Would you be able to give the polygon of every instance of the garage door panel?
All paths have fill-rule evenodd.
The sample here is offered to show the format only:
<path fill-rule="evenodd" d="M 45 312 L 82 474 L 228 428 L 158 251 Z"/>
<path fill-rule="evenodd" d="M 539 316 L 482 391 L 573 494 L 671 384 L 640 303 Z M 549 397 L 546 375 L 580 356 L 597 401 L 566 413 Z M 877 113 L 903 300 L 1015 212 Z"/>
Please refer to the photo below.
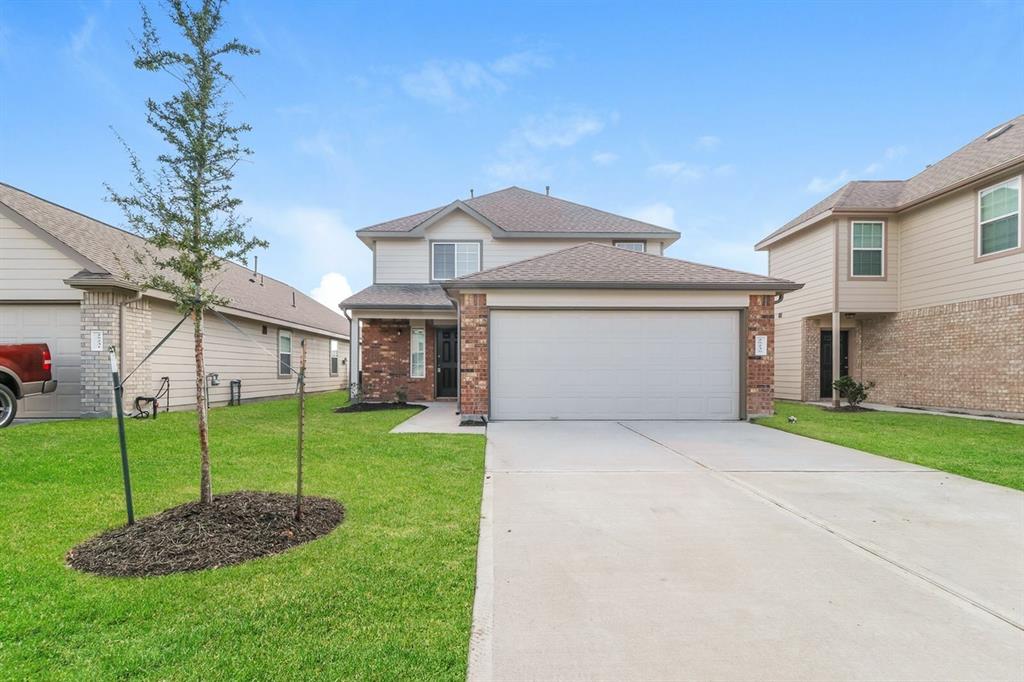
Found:
<path fill-rule="evenodd" d="M 54 393 L 32 396 L 19 401 L 18 417 L 80 417 L 81 392 L 80 345 L 80 308 L 78 304 L 40 304 L 0 304 L 0 343 L 47 343 L 51 351 L 53 363 L 53 376 L 58 382 L 58 389 Z"/>
<path fill-rule="evenodd" d="M 491 411 L 493 419 L 735 419 L 739 417 L 739 314 L 735 311 L 612 311 L 494 310 L 491 317 Z"/>

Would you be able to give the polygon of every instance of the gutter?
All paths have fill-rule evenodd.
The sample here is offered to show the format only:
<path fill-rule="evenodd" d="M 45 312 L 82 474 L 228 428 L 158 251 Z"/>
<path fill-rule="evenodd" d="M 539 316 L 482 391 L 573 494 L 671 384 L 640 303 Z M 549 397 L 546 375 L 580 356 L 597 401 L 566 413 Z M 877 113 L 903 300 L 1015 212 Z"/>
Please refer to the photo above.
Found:
<path fill-rule="evenodd" d="M 732 291 L 763 291 L 786 292 L 800 290 L 805 285 L 787 281 L 771 282 L 726 282 L 718 283 L 696 282 L 664 283 L 610 282 L 520 281 L 477 281 L 467 280 L 442 285 L 446 292 L 450 289 L 621 289 L 651 290 Z"/>

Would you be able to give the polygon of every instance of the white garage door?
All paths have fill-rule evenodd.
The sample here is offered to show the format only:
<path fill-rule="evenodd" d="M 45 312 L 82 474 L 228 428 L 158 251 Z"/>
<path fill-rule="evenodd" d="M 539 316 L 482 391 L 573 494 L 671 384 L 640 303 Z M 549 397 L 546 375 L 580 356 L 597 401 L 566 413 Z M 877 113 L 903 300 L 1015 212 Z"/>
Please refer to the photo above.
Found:
<path fill-rule="evenodd" d="M 739 331 L 740 315 L 735 311 L 644 311 L 638 310 L 592 311 L 493 310 L 491 316 L 491 417 L 497 420 L 562 419 L 738 419 L 740 387 Z"/>
<path fill-rule="evenodd" d="M 0 343 L 31 343 L 44 342 L 48 344 L 52 354 L 54 378 L 59 382 L 57 391 L 24 399 L 19 404 L 17 417 L 79 417 L 81 401 L 80 392 L 80 308 L 77 303 L 67 304 L 0 304 Z"/>

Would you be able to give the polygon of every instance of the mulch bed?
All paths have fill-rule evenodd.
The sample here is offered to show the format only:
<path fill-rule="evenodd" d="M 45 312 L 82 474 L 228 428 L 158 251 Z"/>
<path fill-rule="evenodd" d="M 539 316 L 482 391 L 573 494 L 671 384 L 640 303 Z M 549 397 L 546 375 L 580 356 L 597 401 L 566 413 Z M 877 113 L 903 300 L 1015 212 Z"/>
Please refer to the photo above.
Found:
<path fill-rule="evenodd" d="M 823 408 L 827 411 L 836 412 L 867 412 L 876 411 L 871 408 L 856 406 L 845 405 L 837 408 L 829 406 Z"/>
<path fill-rule="evenodd" d="M 240 491 L 214 497 L 212 504 L 188 503 L 136 521 L 134 525 L 110 530 L 75 547 L 67 555 L 68 565 L 80 571 L 122 577 L 155 576 L 227 566 L 278 553 L 328 534 L 344 520 L 345 509 L 338 501 L 320 497 L 303 497 L 303 521 L 295 522 L 295 496 L 290 494 Z"/>
<path fill-rule="evenodd" d="M 418 404 L 403 402 L 361 402 L 341 407 L 335 408 L 334 413 L 346 413 L 388 410 L 416 408 L 421 410 L 426 409 L 426 406 Z"/>

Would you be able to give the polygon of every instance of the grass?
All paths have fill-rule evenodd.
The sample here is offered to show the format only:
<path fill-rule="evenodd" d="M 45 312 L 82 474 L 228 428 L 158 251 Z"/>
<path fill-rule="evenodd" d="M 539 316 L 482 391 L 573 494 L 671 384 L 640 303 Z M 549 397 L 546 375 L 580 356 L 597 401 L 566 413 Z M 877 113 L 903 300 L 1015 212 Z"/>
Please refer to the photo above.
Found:
<path fill-rule="evenodd" d="M 923 414 L 884 412 L 830 412 L 817 406 L 781 401 L 776 403 L 776 415 L 757 419 L 756 423 L 789 432 L 899 460 L 1017 489 L 1024 490 L 1024 425 Z M 791 415 L 797 417 L 797 423 L 791 425 L 786 418 Z"/>
<path fill-rule="evenodd" d="M 477 435 L 391 435 L 387 432 L 414 410 L 334 415 L 330 408 L 345 403 L 344 393 L 313 395 L 307 402 L 306 493 L 339 498 L 347 507 L 347 521 L 329 536 L 287 552 L 234 567 L 155 578 L 117 579 L 81 574 L 64 567 L 65 552 L 79 541 L 125 521 L 115 422 L 111 420 L 57 422 L 0 429 L 0 677 L 7 679 L 364 679 L 464 679 L 470 628 L 485 438 Z M 212 410 L 211 431 L 214 493 L 242 489 L 294 492 L 296 401 L 290 399 Z M 145 516 L 197 497 L 198 461 L 193 413 L 173 413 L 152 421 L 130 421 L 127 429 L 137 516 Z"/>

